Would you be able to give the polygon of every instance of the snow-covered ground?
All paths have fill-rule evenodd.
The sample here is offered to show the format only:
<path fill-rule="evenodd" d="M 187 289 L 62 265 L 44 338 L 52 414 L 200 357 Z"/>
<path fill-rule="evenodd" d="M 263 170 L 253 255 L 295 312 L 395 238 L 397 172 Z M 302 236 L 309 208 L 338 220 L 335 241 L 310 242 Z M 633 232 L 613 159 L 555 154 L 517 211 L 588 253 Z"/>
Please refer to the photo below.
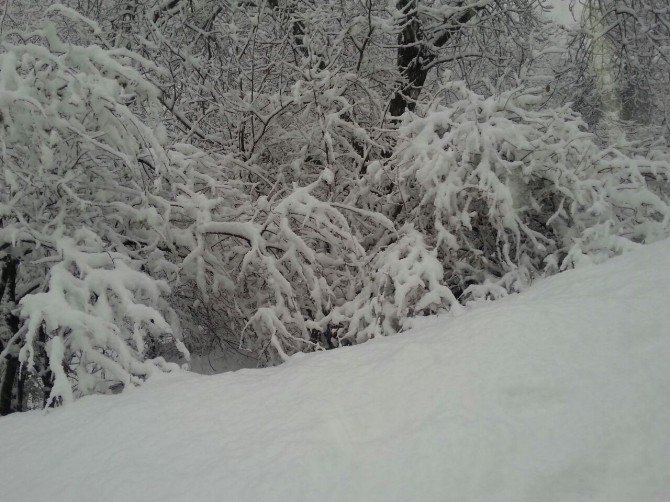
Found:
<path fill-rule="evenodd" d="M 207 376 L 186 374 L 161 378 L 118 396 L 85 398 L 61 410 L 14 415 L 0 420 L 0 498 L 9 501 L 302 501 L 666 501 L 670 499 L 670 241 L 664 241 L 597 266 L 582 268 L 542 281 L 523 294 L 487 304 L 478 304 L 459 316 L 428 319 L 409 333 L 341 350 L 296 357 L 280 367 Z"/>

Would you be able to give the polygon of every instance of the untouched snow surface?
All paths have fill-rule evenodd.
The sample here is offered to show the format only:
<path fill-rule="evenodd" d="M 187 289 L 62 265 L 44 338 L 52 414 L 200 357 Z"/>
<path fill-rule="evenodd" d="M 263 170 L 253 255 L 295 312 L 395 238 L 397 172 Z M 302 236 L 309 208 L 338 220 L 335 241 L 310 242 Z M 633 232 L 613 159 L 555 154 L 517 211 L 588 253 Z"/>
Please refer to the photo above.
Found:
<path fill-rule="evenodd" d="M 457 318 L 446 316 L 423 320 L 412 332 L 350 348 L 293 358 L 280 367 L 207 376 L 188 374 L 163 377 L 122 395 L 86 398 L 60 410 L 14 415 L 0 420 L 0 478 L 3 501 L 502 501 L 670 501 L 670 241 L 664 241 L 599 265 L 568 272 L 541 282 L 523 294 L 471 308 Z"/>

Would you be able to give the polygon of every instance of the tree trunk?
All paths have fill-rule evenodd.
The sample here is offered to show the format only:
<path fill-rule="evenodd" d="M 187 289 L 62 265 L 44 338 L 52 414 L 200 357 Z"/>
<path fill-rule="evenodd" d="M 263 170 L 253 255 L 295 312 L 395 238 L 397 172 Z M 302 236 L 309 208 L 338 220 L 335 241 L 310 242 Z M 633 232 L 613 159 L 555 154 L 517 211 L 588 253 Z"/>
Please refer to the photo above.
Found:
<path fill-rule="evenodd" d="M 403 80 L 400 88 L 395 93 L 390 103 L 389 111 L 392 117 L 399 117 L 407 110 L 413 110 L 418 96 L 427 76 L 427 71 L 422 68 L 421 56 L 425 49 L 420 37 L 420 24 L 418 14 L 418 0 L 399 0 L 396 5 L 397 9 L 405 14 L 404 26 L 398 37 L 397 66 Z"/>
<path fill-rule="evenodd" d="M 53 372 L 50 370 L 48 362 L 48 356 L 46 352 L 47 334 L 43 327 L 40 327 L 38 333 L 38 337 L 40 359 L 44 362 L 40 376 L 43 386 L 43 407 L 45 408 L 49 405 L 48 401 L 53 387 L 54 377 Z M 52 402 L 49 407 L 53 407 L 56 403 Z"/>
<path fill-rule="evenodd" d="M 18 357 L 7 355 L 4 376 L 0 390 L 0 416 L 5 416 L 15 411 L 12 407 L 12 396 L 16 380 L 16 378 L 20 364 L 19 363 Z"/>
<path fill-rule="evenodd" d="M 21 412 L 25 410 L 25 392 L 26 372 L 22 370 L 21 366 L 19 366 L 18 371 L 18 377 L 17 388 L 16 401 L 14 404 L 14 411 Z"/>
<path fill-rule="evenodd" d="M 389 111 L 392 117 L 400 117 L 406 110 L 413 111 L 431 68 L 430 63 L 434 61 L 437 55 L 431 49 L 445 46 L 461 28 L 461 26 L 476 15 L 478 8 L 474 7 L 466 10 L 461 14 L 452 19 L 445 20 L 445 25 L 440 35 L 433 40 L 428 41 L 424 40 L 421 30 L 421 22 L 419 18 L 418 11 L 420 0 L 398 0 L 396 4 L 397 9 L 404 13 L 403 27 L 398 37 L 397 67 L 403 79 L 392 98 L 389 107 Z"/>
<path fill-rule="evenodd" d="M 6 361 L 4 375 L 0 389 L 0 417 L 16 411 L 12 408 L 12 398 L 20 366 L 19 358 L 11 353 L 6 356 Z M 6 257 L 4 263 L 0 277 L 0 304 L 5 296 L 7 299 L 7 303 L 15 307 L 16 303 L 16 283 L 18 262 L 15 258 Z M 11 312 L 6 316 L 5 321 L 12 335 L 18 331 L 20 321 L 18 317 Z"/>
<path fill-rule="evenodd" d="M 0 389 L 0 416 L 4 416 L 16 411 L 22 411 L 22 401 L 19 401 L 16 407 L 12 407 L 12 399 L 17 382 L 17 375 L 20 369 L 20 363 L 17 355 L 7 354 L 4 375 Z M 16 315 L 10 314 L 5 318 L 12 334 L 17 333 L 19 326 L 19 319 Z M 22 382 L 23 378 L 19 377 L 18 382 Z M 17 395 L 22 394 L 22 390 L 20 394 L 17 387 Z"/>

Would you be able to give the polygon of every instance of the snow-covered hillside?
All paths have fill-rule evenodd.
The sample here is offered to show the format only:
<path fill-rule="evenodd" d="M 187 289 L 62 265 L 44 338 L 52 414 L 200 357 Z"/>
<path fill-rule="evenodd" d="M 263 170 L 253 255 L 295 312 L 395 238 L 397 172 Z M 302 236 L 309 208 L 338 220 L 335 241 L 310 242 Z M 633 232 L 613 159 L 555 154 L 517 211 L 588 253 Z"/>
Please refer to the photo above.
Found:
<path fill-rule="evenodd" d="M 16 414 L 0 420 L 2 499 L 10 501 L 147 501 L 180 500 L 207 501 L 392 501 L 664 501 L 670 494 L 670 240 L 640 249 L 602 265 L 566 272 L 539 283 L 521 295 L 472 307 L 459 316 L 428 319 L 408 333 L 326 353 L 294 357 L 283 366 L 204 377 L 191 374 L 161 376 L 141 388 L 114 397 L 88 397 L 62 409 Z"/>

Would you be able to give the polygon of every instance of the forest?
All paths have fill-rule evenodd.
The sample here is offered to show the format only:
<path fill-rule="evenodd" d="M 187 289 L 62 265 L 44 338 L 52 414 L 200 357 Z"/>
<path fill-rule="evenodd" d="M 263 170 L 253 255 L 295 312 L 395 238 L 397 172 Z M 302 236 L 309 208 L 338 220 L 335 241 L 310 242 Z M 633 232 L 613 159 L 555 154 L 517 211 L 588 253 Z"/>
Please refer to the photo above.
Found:
<path fill-rule="evenodd" d="M 57 407 L 91 394 L 114 394 L 141 384 L 153 375 L 191 368 L 212 374 L 236 368 L 277 366 L 297 354 L 326 351 L 404 332 L 429 315 L 464 312 L 472 302 L 496 302 L 554 274 L 600 262 L 670 236 L 670 6 L 666 0 L 65 0 L 5 0 L 0 16 L 0 414 Z"/>

